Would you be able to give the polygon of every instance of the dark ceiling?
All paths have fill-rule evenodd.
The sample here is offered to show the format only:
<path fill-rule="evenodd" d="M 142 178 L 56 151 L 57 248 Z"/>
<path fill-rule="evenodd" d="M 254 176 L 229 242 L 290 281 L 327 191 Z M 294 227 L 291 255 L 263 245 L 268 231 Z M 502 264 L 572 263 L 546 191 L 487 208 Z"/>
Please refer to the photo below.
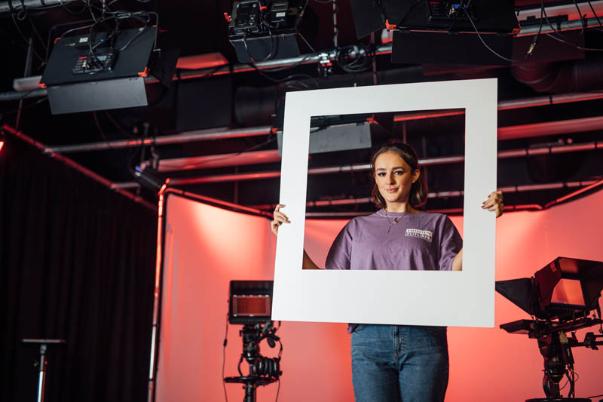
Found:
<path fill-rule="evenodd" d="M 157 191 L 149 181 L 161 183 L 168 177 L 174 187 L 239 204 L 270 210 L 278 200 L 280 160 L 277 151 L 277 133 L 282 127 L 283 100 L 286 91 L 348 86 L 497 77 L 499 81 L 499 144 L 498 185 L 505 193 L 505 202 L 509 209 L 542 208 L 567 195 L 598 184 L 603 175 L 603 32 L 597 26 L 600 13 L 603 19 L 603 1 L 515 1 L 521 32 L 514 40 L 513 62 L 456 64 L 433 61 L 417 64 L 391 63 L 391 49 L 378 31 L 374 38 L 356 38 L 350 0 L 337 0 L 337 49 L 333 42 L 333 5 L 331 0 L 310 0 L 299 26 L 301 54 L 310 55 L 303 60 L 286 60 L 279 68 L 260 62 L 254 67 L 238 63 L 228 39 L 228 27 L 223 13 L 232 11 L 232 1 L 109 1 L 112 10 L 155 10 L 159 16 L 159 47 L 164 60 L 179 60 L 172 80 L 146 81 L 150 106 L 118 110 L 52 115 L 43 90 L 14 90 L 13 81 L 28 75 L 41 76 L 58 26 L 100 16 L 101 0 L 65 2 L 60 6 L 0 13 L 0 51 L 3 71 L 0 78 L 0 111 L 3 123 L 42 143 L 48 151 L 57 151 L 112 182 L 116 188 L 137 194 L 154 204 Z M 335 117 L 314 122 L 323 129 L 339 124 L 369 124 L 374 147 L 394 137 L 414 145 L 424 163 L 431 194 L 427 209 L 459 212 L 462 203 L 464 114 L 458 111 L 445 111 L 436 116 L 428 113 Z M 371 193 L 368 170 L 349 166 L 368 164 L 371 149 L 351 150 L 311 154 L 308 193 L 309 209 L 315 216 L 362 213 L 373 208 L 366 198 Z M 483 48 L 476 34 L 450 49 L 449 54 L 463 53 L 469 39 L 469 53 Z M 339 50 L 338 57 L 329 59 L 328 66 L 309 56 Z M 207 56 L 218 53 L 225 57 L 226 65 L 208 65 Z M 362 49 L 381 49 L 356 58 L 348 55 L 356 44 Z M 27 74 L 26 57 L 29 42 L 33 43 L 31 70 Z M 542 5 L 551 21 L 540 19 Z M 87 150 L 70 146 L 96 144 Z M 204 55 L 201 59 L 186 57 Z"/>

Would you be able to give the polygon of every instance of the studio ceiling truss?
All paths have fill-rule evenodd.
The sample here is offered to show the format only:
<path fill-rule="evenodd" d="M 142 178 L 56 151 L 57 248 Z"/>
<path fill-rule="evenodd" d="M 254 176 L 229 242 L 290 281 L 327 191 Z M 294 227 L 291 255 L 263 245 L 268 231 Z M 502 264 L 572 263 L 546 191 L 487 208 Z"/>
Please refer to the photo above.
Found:
<path fill-rule="evenodd" d="M 553 35 L 560 32 L 598 28 L 603 27 L 603 0 L 582 2 L 574 2 L 541 8 L 521 9 L 517 11 L 517 17 L 521 28 L 516 37 L 540 35 Z M 225 59 L 222 66 L 216 65 L 214 59 L 206 66 L 194 69 L 184 69 L 173 76 L 172 80 L 185 80 L 205 78 L 264 70 L 292 67 L 302 65 L 335 62 L 339 56 L 337 49 L 323 51 L 287 58 L 257 62 L 254 67 L 247 64 L 228 65 Z M 48 95 L 46 89 L 39 88 L 41 76 L 15 78 L 13 86 L 14 91 L 0 93 L 0 101 L 11 101 Z M 33 10 L 37 7 L 60 6 L 66 3 L 80 0 L 23 0 L 19 2 L 0 2 L 0 14 L 17 11 L 23 8 Z M 392 44 L 385 44 L 376 47 L 373 53 L 378 56 L 392 54 Z M 366 56 L 367 50 L 359 46 L 355 51 L 359 57 Z M 159 82 L 155 77 L 150 76 L 145 79 L 145 84 L 155 84 Z M 538 21 L 542 18 L 543 10 L 547 21 L 541 24 L 527 21 L 531 19 Z M 199 55 L 179 58 L 179 64 L 187 58 L 205 56 Z"/>

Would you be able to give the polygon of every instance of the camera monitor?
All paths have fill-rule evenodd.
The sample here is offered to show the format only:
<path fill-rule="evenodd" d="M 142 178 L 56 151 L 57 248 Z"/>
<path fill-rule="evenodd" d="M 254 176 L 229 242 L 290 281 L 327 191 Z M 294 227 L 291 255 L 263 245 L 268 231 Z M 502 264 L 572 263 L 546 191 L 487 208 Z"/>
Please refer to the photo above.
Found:
<path fill-rule="evenodd" d="M 273 281 L 234 280 L 230 282 L 229 299 L 229 322 L 232 324 L 252 324 L 262 322 L 271 321 L 272 294 L 273 286 Z"/>

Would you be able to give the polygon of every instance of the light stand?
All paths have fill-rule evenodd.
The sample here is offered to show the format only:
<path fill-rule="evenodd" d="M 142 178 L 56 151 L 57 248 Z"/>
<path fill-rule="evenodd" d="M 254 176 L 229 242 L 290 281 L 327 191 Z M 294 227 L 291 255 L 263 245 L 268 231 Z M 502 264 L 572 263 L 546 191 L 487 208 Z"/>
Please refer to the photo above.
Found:
<path fill-rule="evenodd" d="M 25 338 L 27 339 L 22 339 L 22 343 L 27 344 L 32 344 L 39 345 L 40 358 L 38 362 L 39 373 L 38 376 L 37 395 L 36 402 L 44 402 L 45 398 L 46 383 L 47 369 L 48 360 L 46 356 L 48 346 L 53 345 L 64 344 L 67 342 L 62 339 L 35 339 Z"/>

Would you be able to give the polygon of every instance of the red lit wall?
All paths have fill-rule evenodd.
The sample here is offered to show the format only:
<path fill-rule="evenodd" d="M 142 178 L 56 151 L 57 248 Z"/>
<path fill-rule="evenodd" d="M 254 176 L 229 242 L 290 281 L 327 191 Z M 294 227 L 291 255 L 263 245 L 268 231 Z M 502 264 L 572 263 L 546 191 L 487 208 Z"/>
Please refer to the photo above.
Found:
<path fill-rule="evenodd" d="M 170 194 L 167 207 L 165 254 L 162 303 L 162 319 L 157 381 L 157 402 L 225 401 L 222 379 L 222 361 L 227 376 L 234 376 L 241 349 L 237 326 L 229 326 L 228 343 L 224 361 L 222 357 L 227 311 L 228 285 L 231 279 L 272 279 L 275 244 L 267 219 L 222 210 Z M 519 401 L 543 395 L 541 388 L 542 361 L 535 342 L 524 335 L 510 335 L 498 328 L 501 323 L 529 317 L 505 299 L 496 295 L 496 327 L 491 329 L 449 328 L 451 372 L 447 401 Z M 497 279 L 526 277 L 559 255 L 602 261 L 603 191 L 548 211 L 508 213 L 497 221 Z M 285 322 L 278 332 L 284 344 L 280 401 L 353 401 L 349 339 L 345 325 Z M 574 349 L 578 376 L 577 395 L 588 396 L 603 393 L 603 351 Z M 345 222 L 340 220 L 309 220 L 306 225 L 306 249 L 315 260 L 323 262 L 331 241 Z M 258 389 L 258 401 L 274 401 L 277 384 Z M 226 390 L 230 401 L 243 400 L 241 386 L 228 384 Z M 277 352 L 262 344 L 262 354 L 269 356 Z M 455 224 L 462 230 L 462 218 L 454 218 Z"/>

